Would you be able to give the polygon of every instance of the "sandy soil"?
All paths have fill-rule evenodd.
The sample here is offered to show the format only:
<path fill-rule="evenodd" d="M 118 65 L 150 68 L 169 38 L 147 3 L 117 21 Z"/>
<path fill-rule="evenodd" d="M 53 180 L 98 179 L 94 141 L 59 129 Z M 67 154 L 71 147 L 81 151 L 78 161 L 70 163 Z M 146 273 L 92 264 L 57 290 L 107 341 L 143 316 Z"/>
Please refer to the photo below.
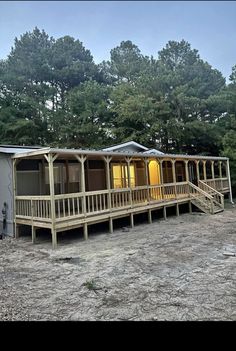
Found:
<path fill-rule="evenodd" d="M 48 240 L 39 240 L 38 244 L 32 245 L 29 237 L 25 236 L 17 240 L 6 238 L 0 241 L 0 320 L 202 320 L 236 320 L 236 256 L 225 256 L 225 252 L 236 253 L 236 208 L 228 205 L 224 212 L 214 215 L 196 213 L 170 217 L 166 221 L 159 220 L 149 224 L 145 223 L 137 225 L 134 229 L 120 228 L 111 235 L 106 232 L 94 235 L 86 242 L 80 237 L 59 238 L 59 248 L 53 251 Z"/>

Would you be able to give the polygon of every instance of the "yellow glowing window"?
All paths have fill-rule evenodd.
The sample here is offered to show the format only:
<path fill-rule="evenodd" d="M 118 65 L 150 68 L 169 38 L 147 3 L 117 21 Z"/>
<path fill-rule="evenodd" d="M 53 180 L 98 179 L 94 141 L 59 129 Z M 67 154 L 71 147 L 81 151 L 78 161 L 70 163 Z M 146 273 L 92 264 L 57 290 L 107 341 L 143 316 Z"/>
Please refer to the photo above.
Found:
<path fill-rule="evenodd" d="M 113 187 L 116 188 L 123 188 L 128 187 L 128 166 L 125 164 L 119 163 L 121 164 L 112 164 L 113 183 Z M 135 170 L 134 165 L 130 165 L 130 183 L 131 187 L 135 187 Z"/>
<path fill-rule="evenodd" d="M 160 172 L 159 165 L 156 160 L 151 160 L 149 163 L 149 173 L 150 185 L 156 185 L 160 184 Z"/>

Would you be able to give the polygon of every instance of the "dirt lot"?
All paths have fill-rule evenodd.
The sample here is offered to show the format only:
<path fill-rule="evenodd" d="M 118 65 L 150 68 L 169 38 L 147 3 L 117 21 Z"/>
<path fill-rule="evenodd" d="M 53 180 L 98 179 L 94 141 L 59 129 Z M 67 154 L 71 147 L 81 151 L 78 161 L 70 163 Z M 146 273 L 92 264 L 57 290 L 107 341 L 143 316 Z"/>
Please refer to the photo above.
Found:
<path fill-rule="evenodd" d="M 91 235 L 87 242 L 83 241 L 81 235 L 59 236 L 59 248 L 53 252 L 48 238 L 40 238 L 39 243 L 32 246 L 29 236 L 25 236 L 17 240 L 7 238 L 0 241 L 0 320 L 202 320 L 236 320 L 236 257 L 223 255 L 226 251 L 236 253 L 236 209 L 228 204 L 226 210 L 213 216 L 197 213 L 169 217 L 167 221 L 157 220 L 150 224 L 144 223 L 136 225 L 134 229 L 120 228 L 111 235 L 106 232 Z"/>

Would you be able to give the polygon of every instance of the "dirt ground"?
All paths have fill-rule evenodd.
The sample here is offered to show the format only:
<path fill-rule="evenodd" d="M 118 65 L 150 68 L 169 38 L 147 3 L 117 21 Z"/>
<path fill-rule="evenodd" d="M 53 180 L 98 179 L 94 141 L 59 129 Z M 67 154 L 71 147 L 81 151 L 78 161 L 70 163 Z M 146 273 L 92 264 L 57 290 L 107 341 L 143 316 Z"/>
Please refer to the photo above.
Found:
<path fill-rule="evenodd" d="M 17 240 L 8 238 L 0 241 L 0 320 L 92 320 L 96 321 L 129 320 L 185 321 L 224 320 L 236 320 L 236 256 L 226 256 L 226 252 L 236 253 L 236 209 L 228 203 L 225 211 L 214 215 L 208 215 L 197 212 L 190 214 L 186 213 L 179 216 L 171 216 L 166 220 L 155 220 L 152 224 L 140 223 L 133 228 L 123 227 L 110 234 L 106 231 L 90 235 L 89 241 L 83 241 L 82 236 L 74 234 L 69 236 L 59 237 L 59 246 L 57 250 L 52 250 L 49 238 L 39 238 L 37 244 L 32 246 L 30 236 L 23 236 Z"/>

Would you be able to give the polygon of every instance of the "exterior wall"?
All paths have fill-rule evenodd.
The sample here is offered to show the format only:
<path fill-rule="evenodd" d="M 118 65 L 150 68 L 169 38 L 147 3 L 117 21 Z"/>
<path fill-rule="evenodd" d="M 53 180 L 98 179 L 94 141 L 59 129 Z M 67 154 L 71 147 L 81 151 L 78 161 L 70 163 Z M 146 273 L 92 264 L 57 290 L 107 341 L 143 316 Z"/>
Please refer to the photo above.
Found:
<path fill-rule="evenodd" d="M 0 231 L 2 234 L 3 230 L 3 218 L 2 211 L 4 202 L 8 203 L 7 204 L 7 223 L 6 230 L 3 232 L 6 234 L 12 236 L 14 235 L 13 214 L 13 185 L 12 172 L 13 164 L 11 159 L 11 155 L 7 155 L 3 154 L 0 153 Z"/>

